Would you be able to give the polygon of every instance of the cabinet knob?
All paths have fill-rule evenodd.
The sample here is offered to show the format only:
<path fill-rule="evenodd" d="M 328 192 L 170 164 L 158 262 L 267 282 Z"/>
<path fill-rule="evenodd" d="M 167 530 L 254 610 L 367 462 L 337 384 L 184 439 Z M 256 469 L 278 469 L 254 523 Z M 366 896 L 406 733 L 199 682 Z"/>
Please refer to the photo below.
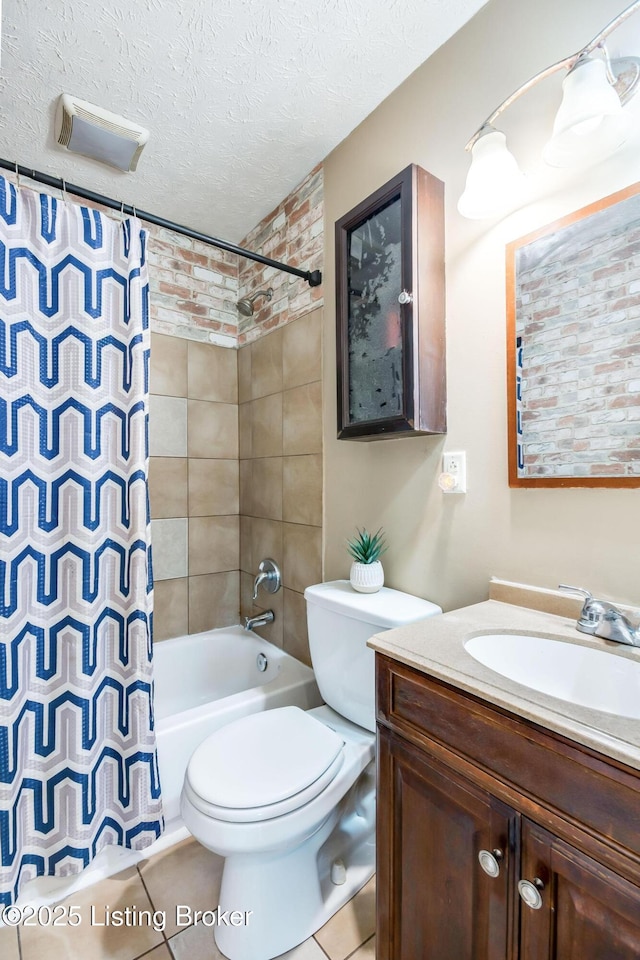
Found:
<path fill-rule="evenodd" d="M 398 297 L 398 302 L 402 305 L 408 304 L 413 302 L 413 297 L 412 293 L 406 290 L 402 290 Z"/>
<path fill-rule="evenodd" d="M 495 878 L 499 876 L 500 872 L 500 863 L 503 859 L 504 855 L 500 849 L 495 849 L 491 851 L 483 849 L 478 852 L 478 859 L 483 870 L 488 876 Z"/>
<path fill-rule="evenodd" d="M 521 898 L 526 905 L 532 909 L 538 910 L 543 906 L 543 902 L 541 892 L 544 888 L 544 882 L 537 877 L 533 881 L 525 880 L 518 881 L 518 891 Z"/>

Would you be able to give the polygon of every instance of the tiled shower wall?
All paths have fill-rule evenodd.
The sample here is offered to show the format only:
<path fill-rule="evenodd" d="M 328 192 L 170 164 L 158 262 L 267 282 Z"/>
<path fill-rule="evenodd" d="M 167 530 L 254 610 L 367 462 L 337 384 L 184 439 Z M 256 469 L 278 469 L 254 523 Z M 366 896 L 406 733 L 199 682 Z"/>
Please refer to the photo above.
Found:
<path fill-rule="evenodd" d="M 277 616 L 273 624 L 260 629 L 260 634 L 305 662 L 309 662 L 304 588 L 322 579 L 322 311 L 318 309 L 237 350 L 152 333 L 150 400 L 150 488 L 155 589 L 154 633 L 156 641 L 238 622 L 239 618 L 271 607 Z M 272 557 L 282 569 L 283 589 L 273 596 L 261 590 L 256 603 L 251 601 L 252 584 L 261 558 Z"/>
<path fill-rule="evenodd" d="M 277 620 L 259 633 L 305 661 L 309 661 L 303 588 L 321 579 L 322 482 L 321 321 L 322 288 L 311 288 L 303 281 L 164 231 L 153 231 L 149 244 L 152 326 L 150 428 L 150 488 L 155 588 L 154 636 L 158 640 L 236 623 L 242 615 L 272 607 Z M 322 268 L 322 169 L 317 167 L 240 245 L 310 270 Z M 284 589 L 274 596 L 261 592 L 255 605 L 251 600 L 251 588 L 259 560 L 271 555 L 283 569 Z M 277 291 L 271 302 L 259 301 L 260 309 L 239 328 L 236 300 L 268 283 Z"/>
<path fill-rule="evenodd" d="M 154 594 L 154 638 L 159 640 L 238 622 L 239 515 L 237 369 L 237 351 L 219 346 L 152 333 L 150 392 L 150 467 L 149 480 L 155 589 Z"/>
<path fill-rule="evenodd" d="M 246 616 L 271 607 L 277 615 L 274 623 L 260 630 L 261 634 L 305 662 L 309 662 L 304 588 L 322 580 L 322 311 L 318 309 L 238 350 L 239 389 L 241 613 Z M 255 603 L 251 599 L 253 580 L 261 559 L 273 558 L 281 568 L 284 589 L 272 596 L 262 589 Z"/>

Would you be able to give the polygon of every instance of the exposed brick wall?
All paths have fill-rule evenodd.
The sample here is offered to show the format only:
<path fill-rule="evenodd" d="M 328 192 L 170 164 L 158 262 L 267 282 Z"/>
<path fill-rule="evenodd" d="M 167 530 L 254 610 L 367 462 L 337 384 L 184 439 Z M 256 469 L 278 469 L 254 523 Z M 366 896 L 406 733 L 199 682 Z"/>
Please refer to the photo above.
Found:
<path fill-rule="evenodd" d="M 323 170 L 320 164 L 266 217 L 244 238 L 240 245 L 269 257 L 309 271 L 323 269 Z M 263 289 L 272 288 L 274 292 L 270 302 L 263 298 L 256 302 L 253 316 L 249 318 L 239 317 L 238 336 L 239 345 L 259 339 L 261 335 L 311 311 L 323 303 L 323 286 L 311 288 L 306 281 L 243 258 L 239 265 L 238 299 Z"/>
<path fill-rule="evenodd" d="M 150 271 L 151 328 L 153 332 L 231 346 L 237 344 L 238 326 L 237 300 L 238 296 L 238 260 L 236 256 L 196 240 L 192 240 L 166 229 L 146 224 L 149 234 L 148 252 Z"/>
<path fill-rule="evenodd" d="M 148 252 L 150 284 L 151 331 L 156 333 L 232 347 L 258 339 L 264 334 L 322 305 L 322 287 L 311 288 L 305 281 L 155 225 L 143 223 L 149 235 Z M 251 231 L 239 245 L 306 270 L 323 270 L 323 166 L 318 165 L 280 204 Z M 270 303 L 265 298 L 257 302 L 254 316 L 250 318 L 239 317 L 236 304 L 240 298 L 269 287 L 273 287 L 274 295 Z M 112 209 L 96 204 L 89 204 L 69 194 L 68 200 L 100 210 L 113 218 L 119 216 Z M 22 186 L 60 196 L 60 191 L 22 180 Z"/>
<path fill-rule="evenodd" d="M 526 476 L 624 476 L 640 474 L 640 196 L 636 196 L 573 225 L 551 238 L 547 236 L 520 249 L 517 291 L 517 334 L 523 336 L 522 365 L 522 454 Z"/>

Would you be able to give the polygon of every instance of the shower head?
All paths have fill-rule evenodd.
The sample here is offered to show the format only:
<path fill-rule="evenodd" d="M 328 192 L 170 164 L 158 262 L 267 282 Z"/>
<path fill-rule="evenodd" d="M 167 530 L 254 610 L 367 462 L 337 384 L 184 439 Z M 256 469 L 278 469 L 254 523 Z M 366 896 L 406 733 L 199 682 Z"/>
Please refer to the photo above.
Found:
<path fill-rule="evenodd" d="M 246 317 L 252 316 L 254 311 L 253 308 L 254 302 L 259 298 L 265 296 L 269 302 L 272 298 L 273 294 L 273 290 L 270 286 L 268 289 L 259 291 L 249 297 L 244 298 L 238 301 L 237 306 L 238 312 L 242 315 Z"/>

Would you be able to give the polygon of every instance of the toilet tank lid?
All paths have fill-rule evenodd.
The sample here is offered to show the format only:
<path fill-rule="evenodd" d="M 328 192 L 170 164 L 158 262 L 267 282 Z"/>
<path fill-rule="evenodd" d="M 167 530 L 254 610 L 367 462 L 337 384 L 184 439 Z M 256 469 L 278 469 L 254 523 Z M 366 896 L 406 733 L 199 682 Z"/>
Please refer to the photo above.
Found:
<path fill-rule="evenodd" d="M 337 580 L 307 587 L 304 593 L 306 601 L 351 618 L 364 621 L 374 626 L 387 629 L 415 622 L 442 613 L 442 609 L 434 603 L 391 588 L 383 587 L 376 593 L 365 594 L 355 591 L 348 580 Z"/>

